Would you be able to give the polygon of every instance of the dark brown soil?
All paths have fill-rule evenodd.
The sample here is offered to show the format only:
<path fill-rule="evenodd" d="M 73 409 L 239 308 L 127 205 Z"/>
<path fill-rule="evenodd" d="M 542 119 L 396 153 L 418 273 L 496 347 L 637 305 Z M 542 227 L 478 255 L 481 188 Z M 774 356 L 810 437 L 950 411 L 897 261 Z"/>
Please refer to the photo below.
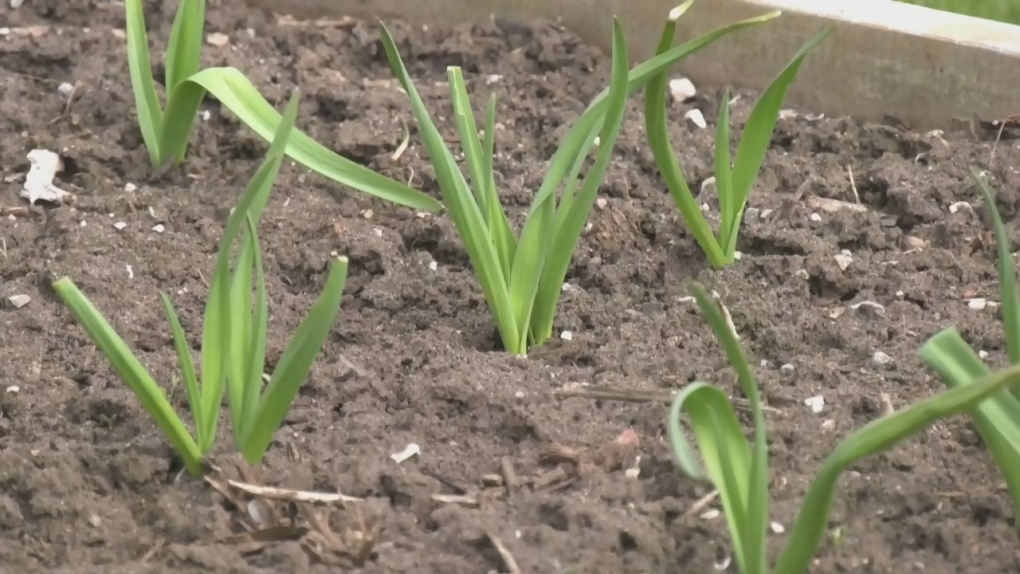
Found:
<path fill-rule="evenodd" d="M 349 554 L 313 552 L 311 537 L 281 529 L 278 542 L 239 544 L 243 514 L 207 483 L 178 476 L 179 467 L 147 416 L 51 291 L 53 278 L 70 275 L 116 326 L 158 380 L 170 386 L 178 379 L 172 341 L 157 301 L 160 290 L 170 293 L 192 338 L 198 334 L 212 256 L 227 213 L 267 146 L 209 101 L 184 167 L 154 176 L 136 127 L 122 38 L 123 8 L 109 2 L 35 0 L 17 9 L 0 8 L 0 119 L 2 320 L 0 329 L 0 572 L 34 572 L 368 572 L 468 574 L 510 571 L 488 536 L 499 540 L 524 574 L 712 572 L 730 554 L 724 521 L 694 506 L 710 490 L 679 475 L 664 440 L 665 403 L 567 398 L 554 393 L 582 385 L 664 394 L 696 378 L 732 385 L 721 352 L 686 295 L 685 282 L 695 277 L 720 293 L 756 362 L 771 413 L 774 520 L 788 528 L 809 481 L 839 437 L 882 415 L 887 404 L 902 406 L 942 388 L 914 355 L 926 338 L 950 323 L 1001 363 L 1001 332 L 993 307 L 971 310 L 967 297 L 997 298 L 993 255 L 982 218 L 958 201 L 983 209 L 968 169 L 988 166 L 994 145 L 972 133 L 927 135 L 844 119 L 783 119 L 778 129 L 740 243 L 743 259 L 722 273 L 707 269 L 655 172 L 635 103 L 597 209 L 577 254 L 555 328 L 572 332 L 521 361 L 499 352 L 492 324 L 451 222 L 367 199 L 296 166 L 285 167 L 261 230 L 271 296 L 271 362 L 321 288 L 331 251 L 349 254 L 353 263 L 340 321 L 262 468 L 264 484 L 342 493 L 366 499 L 330 514 L 332 528 L 354 553 L 364 524 L 375 545 L 360 568 Z M 960 418 L 940 425 L 891 453 L 862 463 L 844 481 L 829 524 L 836 535 L 821 549 L 816 572 L 1018 573 L 1020 556 L 1007 495 L 972 426 Z M 296 85 L 303 91 L 299 126 L 331 149 L 432 193 L 438 192 L 417 140 L 396 162 L 390 158 L 412 118 L 381 55 L 376 26 L 362 23 L 285 23 L 232 1 L 221 2 L 209 15 L 208 31 L 229 35 L 229 45 L 206 47 L 206 63 L 242 68 L 278 108 Z M 445 67 L 460 64 L 480 101 L 493 89 L 500 95 L 500 184 L 514 214 L 523 212 L 559 137 L 606 80 L 607 59 L 555 25 L 489 26 L 438 31 L 391 22 L 406 61 L 437 115 L 447 115 Z M 29 207 L 17 194 L 33 148 L 59 151 L 67 166 L 56 183 L 77 194 L 73 206 Z M 691 103 L 673 105 L 674 139 L 696 189 L 711 173 L 711 130 L 688 130 L 681 114 L 695 105 L 712 119 L 720 91 L 705 90 Z M 992 169 L 1008 221 L 1018 208 L 1015 142 L 1002 141 Z M 176 3 L 147 3 L 151 37 L 163 46 Z M 812 207 L 820 197 L 855 202 L 850 172 L 863 210 L 828 212 Z M 518 477 L 515 488 L 483 485 L 483 476 L 504 474 L 507 467 Z M 422 455 L 398 464 L 390 456 L 414 442 Z M 227 437 L 215 464 L 233 473 Z M 746 94 L 733 108 L 736 122 L 746 116 L 752 98 Z M 803 401 L 822 394 L 825 410 L 816 415 Z M 577 465 L 548 459 L 556 451 L 580 458 Z M 57 90 L 62 81 L 78 84 L 71 100 Z M 844 271 L 834 259 L 843 249 L 854 259 Z M 33 300 L 17 309 L 7 299 L 23 293 Z M 460 494 L 476 504 L 435 498 Z"/>

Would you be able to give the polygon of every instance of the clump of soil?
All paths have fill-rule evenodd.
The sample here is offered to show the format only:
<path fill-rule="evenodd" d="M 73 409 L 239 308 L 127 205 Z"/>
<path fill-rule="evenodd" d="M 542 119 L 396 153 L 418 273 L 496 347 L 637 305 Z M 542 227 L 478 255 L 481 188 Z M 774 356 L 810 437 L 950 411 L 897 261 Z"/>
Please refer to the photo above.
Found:
<path fill-rule="evenodd" d="M 50 284 L 69 275 L 107 316 L 185 412 L 172 343 L 157 297 L 169 293 L 196 345 L 212 259 L 225 217 L 267 147 L 212 100 L 204 103 L 186 164 L 159 175 L 151 169 L 137 129 L 124 51 L 122 6 L 76 0 L 0 8 L 8 33 L 0 39 L 1 210 L 0 446 L 0 570 L 12 572 L 491 572 L 563 572 L 710 572 L 731 556 L 723 518 L 710 518 L 709 489 L 678 474 L 664 439 L 665 400 L 670 391 L 698 378 L 734 388 L 721 351 L 689 299 L 685 282 L 695 278 L 719 293 L 755 362 L 769 406 L 775 522 L 789 528 L 810 479 L 838 439 L 884 413 L 942 389 L 914 354 L 927 337 L 951 324 L 1000 365 L 1004 347 L 994 306 L 973 310 L 967 298 L 997 298 L 994 254 L 969 168 L 990 166 L 1006 219 L 1017 211 L 1016 143 L 958 134 L 923 134 L 845 119 L 810 119 L 808 111 L 781 121 L 746 218 L 737 265 L 720 272 L 709 271 L 660 181 L 646 145 L 636 98 L 592 220 L 574 259 L 555 328 L 573 333 L 517 360 L 500 352 L 493 325 L 451 221 L 371 200 L 296 166 L 285 166 L 261 229 L 271 300 L 271 363 L 322 287 L 331 253 L 347 253 L 353 262 L 340 320 L 260 471 L 263 484 L 347 494 L 365 501 L 319 512 L 323 527 L 243 535 L 252 506 L 185 476 L 142 409 L 56 298 Z M 889 454 L 863 462 L 843 480 L 816 572 L 1015 572 L 1020 560 L 1007 492 L 972 426 L 963 418 L 942 423 Z M 280 108 L 296 86 L 302 89 L 300 129 L 343 155 L 436 195 L 438 191 L 403 95 L 395 88 L 373 24 L 286 21 L 231 0 L 210 8 L 208 31 L 230 39 L 206 47 L 205 64 L 237 66 Z M 413 76 L 437 117 L 449 115 L 444 69 L 462 65 L 476 101 L 499 94 L 498 184 L 515 218 L 524 213 L 558 140 L 607 80 L 608 59 L 553 23 L 426 30 L 389 21 Z M 702 86 L 702 96 L 671 106 L 673 139 L 695 190 L 711 175 L 712 130 L 694 130 L 682 118 L 694 106 L 713 118 L 720 91 Z M 59 151 L 66 164 L 56 183 L 77 195 L 72 205 L 29 207 L 17 194 L 33 148 Z M 175 3 L 148 3 L 150 37 L 164 46 Z M 591 388 L 649 396 L 645 403 L 569 395 Z M 235 472 L 227 432 L 215 462 L 228 476 Z M 745 93 L 734 106 L 734 122 L 745 119 L 754 96 Z M 411 126 L 412 146 L 394 161 L 405 123 Z M 398 464 L 391 457 L 414 442 L 422 453 Z M 818 414 L 803 402 L 820 394 L 826 405 Z M 23 293 L 32 302 L 17 309 L 6 300 Z M 847 202 L 837 210 L 825 210 L 825 200 Z M 716 214 L 710 190 L 700 198 Z"/>

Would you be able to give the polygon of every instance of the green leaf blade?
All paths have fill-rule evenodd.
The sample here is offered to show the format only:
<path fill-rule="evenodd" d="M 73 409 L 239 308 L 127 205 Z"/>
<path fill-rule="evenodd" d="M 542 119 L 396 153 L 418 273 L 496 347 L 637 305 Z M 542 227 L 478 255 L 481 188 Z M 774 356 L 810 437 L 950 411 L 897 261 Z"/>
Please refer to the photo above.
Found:
<path fill-rule="evenodd" d="M 248 78 L 236 68 L 221 67 L 202 70 L 177 86 L 168 102 L 162 142 L 166 154 L 175 156 L 179 162 L 183 159 L 194 120 L 200 104 L 206 93 L 213 95 L 220 103 L 238 117 L 248 128 L 267 141 L 272 141 L 281 124 L 281 116 L 261 95 Z M 399 205 L 431 212 L 439 212 L 443 206 L 436 199 L 345 158 L 326 148 L 299 130 L 294 129 L 287 143 L 286 154 L 296 162 L 329 179 L 374 197 Z"/>
<path fill-rule="evenodd" d="M 202 402 L 201 391 L 186 337 L 177 315 L 168 296 L 161 292 L 161 299 L 165 314 L 171 327 L 175 348 L 181 368 L 183 380 L 195 428 L 196 439 L 199 444 L 211 444 L 207 429 L 201 425 L 205 419 L 202 410 Z M 202 456 L 208 453 L 204 450 Z"/>
<path fill-rule="evenodd" d="M 508 276 L 504 275 L 499 255 L 489 234 L 486 219 L 469 187 L 454 158 L 428 113 L 424 103 L 413 83 L 387 28 L 382 25 L 382 42 L 392 71 L 408 96 L 436 174 L 446 207 L 464 244 L 490 310 L 494 318 L 507 351 L 514 354 L 521 354 L 519 330 L 510 300 Z M 456 91 L 451 91 L 451 97 L 458 97 Z"/>
<path fill-rule="evenodd" d="M 1014 506 L 1014 515 L 1020 517 L 1020 402 L 1008 391 L 1002 390 L 969 411 L 969 415 L 1006 481 Z M 918 353 L 922 361 L 937 373 L 949 389 L 973 384 L 992 373 L 983 361 L 963 339 L 955 328 L 947 328 L 929 339 Z"/>
<path fill-rule="evenodd" d="M 839 444 L 825 460 L 821 469 L 809 488 L 788 539 L 773 570 L 787 574 L 803 574 L 808 572 L 814 555 L 826 533 L 827 522 L 840 476 L 860 460 L 885 452 L 940 420 L 964 413 L 1003 390 L 1020 383 L 1020 365 L 1015 365 L 982 378 L 972 384 L 946 390 L 872 422 L 856 431 Z"/>
<path fill-rule="evenodd" d="M 168 93 L 172 92 L 177 85 L 198 72 L 201 64 L 201 55 L 204 38 L 206 11 L 206 0 L 181 0 L 173 23 L 166 53 L 165 85 Z"/>
<path fill-rule="evenodd" d="M 724 251 L 730 259 L 735 253 L 740 224 L 749 193 L 759 173 L 769 147 L 778 119 L 779 113 L 789 88 L 794 81 L 804 60 L 813 49 L 834 32 L 835 27 L 829 27 L 805 43 L 802 47 L 762 94 L 753 108 L 744 129 L 736 154 L 733 171 L 728 208 L 723 219 L 726 225 L 725 233 L 721 235 Z"/>
<path fill-rule="evenodd" d="M 1008 356 L 1010 364 L 1020 364 L 1020 300 L 1017 288 L 1016 271 L 1010 247 L 1009 238 L 1004 224 L 996 205 L 996 199 L 982 174 L 975 170 L 971 173 L 980 189 L 985 200 L 989 216 L 996 236 L 999 284 L 1005 334 Z"/>
<path fill-rule="evenodd" d="M 339 311 L 348 270 L 348 259 L 340 256 L 331 267 L 324 290 L 296 331 L 283 353 L 263 394 L 242 446 L 242 454 L 249 463 L 256 464 L 261 461 L 275 434 L 284 420 L 301 386 L 307 377 L 316 358 L 323 346 Z"/>
<path fill-rule="evenodd" d="M 58 296 L 78 323 L 86 332 L 110 363 L 114 370 L 140 401 L 157 426 L 180 457 L 189 473 L 196 477 L 202 474 L 202 452 L 175 411 L 162 390 L 151 377 L 126 344 L 102 315 L 70 279 L 62 278 L 53 285 Z"/>
<path fill-rule="evenodd" d="M 723 268 L 727 262 L 718 241 L 695 198 L 688 184 L 677 159 L 669 137 L 666 114 L 667 104 L 666 92 L 668 83 L 667 69 L 665 68 L 652 75 L 645 88 L 645 124 L 648 143 L 659 171 L 685 223 L 714 268 Z M 690 4 L 692 0 L 688 0 L 683 10 L 674 10 L 664 27 L 655 56 L 660 56 L 670 49 L 674 40 L 677 20 Z"/>
<path fill-rule="evenodd" d="M 152 72 L 147 32 L 142 0 L 124 0 L 125 12 L 127 47 L 127 56 L 139 128 L 153 167 L 160 167 L 164 160 L 164 153 L 161 142 L 161 134 L 163 130 L 163 111 L 157 94 Z"/>

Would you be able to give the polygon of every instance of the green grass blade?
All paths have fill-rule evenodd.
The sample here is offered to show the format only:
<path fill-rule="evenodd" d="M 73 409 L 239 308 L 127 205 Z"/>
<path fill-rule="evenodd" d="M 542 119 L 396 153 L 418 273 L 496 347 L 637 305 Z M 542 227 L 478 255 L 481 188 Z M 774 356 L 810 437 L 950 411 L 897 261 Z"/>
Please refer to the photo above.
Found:
<path fill-rule="evenodd" d="M 244 435 L 244 425 L 247 421 L 244 417 L 245 394 L 250 380 L 252 332 L 253 321 L 252 314 L 252 274 L 254 266 L 254 255 L 249 233 L 245 230 L 241 234 L 241 243 L 234 260 L 234 267 L 231 279 L 229 303 L 231 321 L 228 365 L 226 378 L 234 439 L 238 444 Z M 252 219 L 250 211 L 246 220 Z"/>
<path fill-rule="evenodd" d="M 648 142 L 659 170 L 686 224 L 713 267 L 718 268 L 725 266 L 727 262 L 718 241 L 690 189 L 670 141 L 666 117 L 667 101 L 666 95 L 668 79 L 664 69 L 650 80 L 645 89 L 645 123 Z M 674 10 L 667 21 L 659 42 L 656 55 L 660 55 L 668 51 L 673 43 L 678 19 L 691 3 L 689 0 L 683 10 Z"/>
<path fill-rule="evenodd" d="M 469 255 L 475 273 L 507 350 L 514 354 L 520 338 L 510 300 L 507 277 L 503 274 L 499 256 L 488 232 L 484 216 L 479 207 L 452 155 L 431 119 L 419 94 L 412 82 L 388 29 L 382 25 L 382 40 L 392 71 L 408 96 L 430 158 L 433 164 L 446 206 Z M 455 92 L 451 91 L 451 97 L 457 97 Z"/>
<path fill-rule="evenodd" d="M 166 51 L 166 60 L 165 83 L 168 94 L 180 83 L 198 72 L 201 64 L 201 54 L 204 37 L 206 10 L 206 0 L 182 0 L 177 11 Z"/>
<path fill-rule="evenodd" d="M 267 141 L 272 141 L 280 126 L 281 116 L 262 96 L 248 78 L 236 68 L 207 68 L 187 79 L 172 92 L 167 105 L 161 148 L 167 156 L 172 156 L 179 162 L 183 160 L 191 131 L 199 105 L 207 92 L 213 96 L 251 130 Z M 286 154 L 296 162 L 325 177 L 374 197 L 400 205 L 432 212 L 440 211 L 443 205 L 432 197 L 342 157 L 326 148 L 296 128 L 288 141 Z"/>
<path fill-rule="evenodd" d="M 296 91 L 287 106 L 266 158 L 248 184 L 246 189 L 228 220 L 217 254 L 216 265 L 211 281 L 205 314 L 202 349 L 203 401 L 206 428 L 216 429 L 223 393 L 223 388 L 228 372 L 233 336 L 245 336 L 232 332 L 230 296 L 230 257 L 232 247 L 250 214 L 253 205 L 264 205 L 280 167 L 283 151 L 292 132 L 298 108 L 299 96 Z M 234 420 L 234 427 L 243 429 L 246 422 Z M 243 393 L 230 402 L 243 401 Z M 237 410 L 232 406 L 232 415 L 237 415 Z"/>
<path fill-rule="evenodd" d="M 157 94 L 152 72 L 147 33 L 142 0 L 124 0 L 125 11 L 127 46 L 127 57 L 135 101 L 138 124 L 153 167 L 161 167 L 164 159 L 164 153 L 161 147 L 161 135 L 163 127 L 163 111 Z"/>
<path fill-rule="evenodd" d="M 731 366 L 737 374 L 738 383 L 750 405 L 754 426 L 754 439 L 752 445 L 746 503 L 746 520 L 738 525 L 742 527 L 741 535 L 744 572 L 767 572 L 767 536 L 769 505 L 769 480 L 767 432 L 758 384 L 745 353 L 732 326 L 724 314 L 722 306 L 713 300 L 703 286 L 693 281 L 689 287 L 703 315 L 722 345 Z"/>
<path fill-rule="evenodd" d="M 728 90 L 723 93 L 717 120 L 716 138 L 714 145 L 714 169 L 715 185 L 720 206 L 720 213 L 719 236 L 722 240 L 716 240 L 723 252 L 723 260 L 727 266 L 734 261 L 732 254 L 725 250 L 725 238 L 728 237 L 730 228 L 734 225 L 732 221 L 737 201 L 734 197 L 733 177 L 731 151 L 730 119 L 729 108 L 730 94 Z"/>
<path fill-rule="evenodd" d="M 242 400 L 243 404 L 239 421 L 243 423 L 245 427 L 255 424 L 265 368 L 268 321 L 268 303 L 266 293 L 264 267 L 257 231 L 256 218 L 250 213 L 246 219 L 247 225 L 246 242 L 253 255 L 254 269 L 256 286 L 255 315 L 250 327 L 249 348 L 246 352 L 249 361 L 247 365 L 245 384 Z"/>
<path fill-rule="evenodd" d="M 136 396 L 182 460 L 188 471 L 196 477 L 203 473 L 201 462 L 202 452 L 175 411 L 162 390 L 151 377 L 126 344 L 91 302 L 70 279 L 65 277 L 57 281 L 53 286 L 57 294 L 75 319 L 110 362 L 115 371 Z"/>
<path fill-rule="evenodd" d="M 723 247 L 728 258 L 732 258 L 735 251 L 740 224 L 748 196 L 759 173 L 769 146 L 778 118 L 779 113 L 788 90 L 794 81 L 804 60 L 810 52 L 834 31 L 835 27 L 830 27 L 805 43 L 802 47 L 759 98 L 752 110 L 744 129 L 736 154 L 733 171 L 731 204 L 723 219 L 728 226 L 725 234 L 721 235 Z"/>
<path fill-rule="evenodd" d="M 804 574 L 808 572 L 814 555 L 827 531 L 827 524 L 839 477 L 862 459 L 885 452 L 940 420 L 966 412 L 1002 390 L 1020 383 L 1020 365 L 1015 365 L 970 384 L 947 390 L 872 422 L 853 433 L 837 446 L 825 460 L 820 471 L 810 486 L 773 572 L 788 574 Z"/>
<path fill-rule="evenodd" d="M 507 217 L 500 200 L 495 182 L 494 166 L 496 97 L 494 93 L 490 98 L 486 116 L 485 133 L 483 144 L 483 171 L 488 177 L 486 184 L 486 195 L 489 199 L 485 202 L 488 207 L 487 218 L 488 227 L 498 255 L 503 272 L 504 277 L 509 277 L 516 252 L 517 240 L 511 228 Z"/>
<path fill-rule="evenodd" d="M 983 175 L 974 169 L 973 175 L 984 197 L 997 242 L 998 275 L 1003 318 L 1008 355 L 1010 364 L 1020 364 L 1020 300 L 1017 289 L 1016 271 L 1005 226 L 996 205 L 996 197 L 989 187 Z"/>
<path fill-rule="evenodd" d="M 759 16 L 746 19 L 715 29 L 695 39 L 674 47 L 662 54 L 657 55 L 631 69 L 628 78 L 628 97 L 642 90 L 656 75 L 668 70 L 681 60 L 696 53 L 728 35 L 764 24 L 780 16 L 781 11 L 774 11 Z M 608 101 L 609 89 L 607 88 L 597 95 L 567 137 L 571 138 L 576 132 L 589 133 L 593 128 L 586 120 L 594 120 L 596 131 L 600 130 Z M 570 157 L 577 157 L 574 152 Z M 555 180 L 560 181 L 562 176 Z"/>
<path fill-rule="evenodd" d="M 1005 479 L 1013 501 L 1015 516 L 1020 517 L 1020 402 L 1009 391 L 1001 390 L 989 399 L 972 408 L 969 413 L 979 433 Z M 948 328 L 930 338 L 918 353 L 922 361 L 935 371 L 949 388 L 955 388 L 975 383 L 992 373 L 985 364 L 954 328 Z"/>
<path fill-rule="evenodd" d="M 201 425 L 205 420 L 202 411 L 202 396 L 192 357 L 187 339 L 178 317 L 168 296 L 161 292 L 161 299 L 166 317 L 171 326 L 175 348 L 181 368 L 183 379 L 195 429 L 196 440 L 200 444 L 212 444 L 216 438 L 208 436 L 209 430 Z M 204 456 L 207 452 L 200 453 Z"/>
<path fill-rule="evenodd" d="M 556 309 L 566 275 L 577 244 L 609 165 L 618 135 L 622 127 L 628 96 L 627 86 L 629 59 L 625 36 L 619 20 L 614 18 L 612 42 L 612 62 L 608 104 L 599 138 L 599 146 L 594 166 L 589 171 L 576 198 L 570 205 L 568 214 L 556 229 L 551 245 L 547 243 L 548 256 L 535 299 L 531 320 L 535 322 L 536 344 L 542 344 L 552 333 Z M 561 155 L 557 153 L 552 163 L 559 161 L 562 165 L 550 165 L 550 171 L 565 172 L 576 164 L 578 156 Z M 565 142 L 565 146 L 574 146 L 576 141 L 587 138 L 583 136 L 570 142 Z M 521 234 L 524 241 L 525 230 Z M 588 133 L 580 130 L 578 134 Z"/>
<path fill-rule="evenodd" d="M 489 196 L 485 193 L 489 177 L 485 172 L 485 160 L 481 142 L 461 70 L 459 67 L 452 66 L 447 69 L 448 80 L 451 92 L 451 98 L 464 156 L 469 170 L 470 182 L 473 186 L 476 200 L 482 212 L 487 212 Z"/>
<path fill-rule="evenodd" d="M 674 400 L 668 425 L 671 443 L 681 467 L 686 472 L 690 469 L 695 470 L 695 474 L 687 473 L 693 478 L 702 478 L 693 450 L 680 426 L 679 419 L 681 413 L 686 413 L 690 419 L 690 424 L 707 470 L 707 477 L 718 492 L 727 520 L 737 561 L 741 572 L 753 572 L 749 565 L 746 549 L 748 542 L 745 538 L 748 524 L 748 506 L 752 458 L 751 449 L 744 435 L 732 405 L 724 392 L 705 383 L 695 382 L 684 388 Z"/>
<path fill-rule="evenodd" d="M 332 266 L 324 290 L 303 321 L 286 347 L 260 400 L 254 419 L 250 425 L 241 450 L 245 460 L 251 464 L 257 464 L 261 461 L 273 438 L 283 421 L 328 336 L 339 310 L 348 270 L 348 259 L 340 256 Z"/>

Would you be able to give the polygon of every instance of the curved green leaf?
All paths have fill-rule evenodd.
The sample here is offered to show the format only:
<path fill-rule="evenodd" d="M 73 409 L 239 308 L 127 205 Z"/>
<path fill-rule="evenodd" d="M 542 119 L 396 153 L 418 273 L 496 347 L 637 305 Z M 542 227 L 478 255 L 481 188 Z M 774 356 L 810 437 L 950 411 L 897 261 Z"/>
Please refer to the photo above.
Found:
<path fill-rule="evenodd" d="M 235 68 L 218 67 L 203 70 L 183 81 L 171 92 L 165 112 L 159 149 L 165 158 L 173 156 L 179 164 L 185 156 L 192 127 L 199 107 L 208 92 L 243 123 L 268 142 L 272 140 L 280 124 L 281 116 L 262 96 L 246 76 Z M 287 156 L 311 170 L 337 182 L 372 196 L 404 206 L 432 212 L 440 211 L 443 205 L 434 198 L 375 172 L 329 150 L 296 128 L 290 138 L 286 150 Z"/>

